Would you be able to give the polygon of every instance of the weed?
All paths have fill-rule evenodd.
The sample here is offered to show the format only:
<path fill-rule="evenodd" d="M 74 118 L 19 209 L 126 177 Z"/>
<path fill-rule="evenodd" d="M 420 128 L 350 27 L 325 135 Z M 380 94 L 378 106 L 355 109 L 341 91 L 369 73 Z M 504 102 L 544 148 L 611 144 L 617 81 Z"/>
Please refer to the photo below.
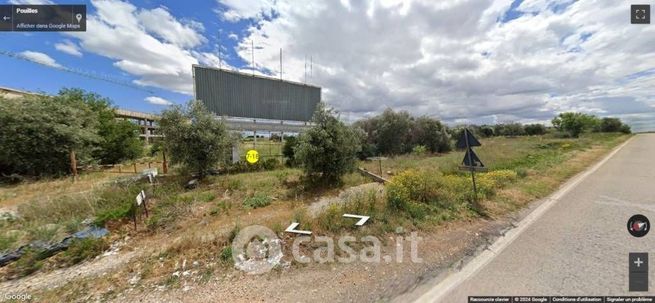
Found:
<path fill-rule="evenodd" d="M 203 203 L 205 203 L 213 201 L 216 197 L 212 192 L 201 192 L 203 193 L 199 193 L 196 197 L 197 200 Z"/>
<path fill-rule="evenodd" d="M 243 187 L 243 183 L 241 179 L 235 178 L 223 178 L 221 182 L 221 187 L 228 189 L 230 191 L 235 191 L 239 190 Z"/>
<path fill-rule="evenodd" d="M 12 263 L 7 266 L 7 279 L 13 279 L 20 278 L 31 274 L 35 272 L 40 269 L 43 265 L 43 256 L 42 251 L 36 250 L 37 249 L 28 248 L 20 258 L 16 262 Z"/>
<path fill-rule="evenodd" d="M 227 263 L 232 262 L 232 248 L 231 246 L 227 246 L 222 249 L 219 257 L 222 262 Z"/>
<path fill-rule="evenodd" d="M 97 214 L 96 218 L 94 221 L 94 225 L 99 226 L 104 226 L 108 221 L 112 220 L 116 220 L 128 217 L 132 217 L 136 210 L 133 203 L 126 203 L 115 208 L 105 210 Z"/>
<path fill-rule="evenodd" d="M 74 240 L 66 251 L 64 251 L 58 259 L 63 265 L 70 266 L 82 262 L 82 261 L 96 257 L 109 248 L 108 242 L 103 238 L 96 239 L 92 238 L 87 238 L 83 239 L 78 239 Z"/>
<path fill-rule="evenodd" d="M 60 230 L 60 226 L 56 224 L 46 224 L 48 225 L 38 226 L 33 228 L 29 228 L 28 231 L 31 239 L 34 240 L 48 242 L 54 239 L 56 235 L 58 235 Z"/>
<path fill-rule="evenodd" d="M 412 154 L 418 156 L 422 156 L 426 154 L 427 152 L 427 147 L 423 145 L 416 145 L 412 150 Z"/>
<path fill-rule="evenodd" d="M 18 237 L 17 235 L 7 234 L 0 234 L 0 252 L 6 251 L 13 247 L 15 242 L 17 241 Z"/>
<path fill-rule="evenodd" d="M 229 243 L 233 243 L 232 242 L 236 237 L 240 231 L 241 230 L 239 222 L 237 221 L 235 224 L 235 225 L 231 231 L 230 232 L 228 238 Z"/>
<path fill-rule="evenodd" d="M 252 209 L 263 207 L 270 205 L 272 199 L 269 197 L 263 194 L 257 193 L 259 194 L 256 194 L 251 197 L 246 198 L 243 203 L 244 206 L 248 208 L 254 208 Z"/>
<path fill-rule="evenodd" d="M 202 270 L 201 269 L 199 282 L 202 283 L 206 283 L 210 281 L 214 273 L 214 269 L 211 267 L 206 267 L 206 268 Z"/>

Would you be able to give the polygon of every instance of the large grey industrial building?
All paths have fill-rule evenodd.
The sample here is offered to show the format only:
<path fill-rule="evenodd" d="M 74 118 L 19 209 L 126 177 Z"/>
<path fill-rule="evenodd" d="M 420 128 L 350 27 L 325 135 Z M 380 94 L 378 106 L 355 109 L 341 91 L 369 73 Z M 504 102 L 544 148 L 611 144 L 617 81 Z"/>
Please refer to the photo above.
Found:
<path fill-rule="evenodd" d="M 306 128 L 306 122 L 310 120 L 318 104 L 321 100 L 321 88 L 316 86 L 273 78 L 216 68 L 193 65 L 194 85 L 194 98 L 204 103 L 208 109 L 224 119 L 230 120 L 228 124 L 241 123 L 244 131 L 253 130 L 296 132 Z M 249 118 L 244 120 L 238 118 Z"/>

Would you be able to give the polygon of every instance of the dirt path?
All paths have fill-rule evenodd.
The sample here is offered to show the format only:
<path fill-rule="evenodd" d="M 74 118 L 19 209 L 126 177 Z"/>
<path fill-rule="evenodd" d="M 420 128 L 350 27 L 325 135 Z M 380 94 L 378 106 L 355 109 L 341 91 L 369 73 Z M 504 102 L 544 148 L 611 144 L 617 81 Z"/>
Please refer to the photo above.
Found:
<path fill-rule="evenodd" d="M 215 271 L 210 280 L 204 283 L 198 282 L 197 272 L 190 270 L 187 275 L 180 275 L 180 287 L 169 287 L 145 281 L 136 282 L 112 298 L 116 302 L 136 301 L 147 302 L 254 302 L 304 302 L 316 299 L 323 301 L 356 302 L 388 300 L 407 291 L 424 279 L 430 278 L 467 254 L 472 254 L 479 247 L 489 241 L 485 238 L 497 236 L 507 224 L 503 221 L 492 221 L 476 220 L 465 224 L 453 223 L 420 235 L 424 239 L 418 245 L 418 256 L 423 259 L 423 263 L 411 263 L 410 258 L 410 246 L 408 241 L 404 242 L 402 263 L 398 263 L 395 257 L 386 263 L 384 256 L 396 256 L 395 237 L 409 237 L 409 233 L 388 235 L 383 244 L 380 263 L 371 263 L 358 261 L 349 264 L 331 263 L 322 264 L 294 265 L 260 275 L 247 275 L 233 268 Z M 169 234 L 159 234 L 154 237 L 139 237 L 128 242 L 116 253 L 71 267 L 33 275 L 22 279 L 0 283 L 0 293 L 36 293 L 61 287 L 73 282 L 116 273 L 143 257 L 160 252 L 185 237 L 194 237 L 209 230 L 215 235 L 229 233 L 235 224 L 232 220 L 218 220 L 205 225 L 199 221 L 189 222 L 188 226 Z M 307 207 L 311 214 L 316 215 L 332 203 L 340 203 L 350 196 L 371 191 L 384 191 L 380 184 L 370 183 L 343 190 L 338 197 L 325 197 Z M 245 226 L 274 218 L 291 217 L 293 210 L 285 208 L 272 209 L 262 208 L 239 214 L 237 219 Z M 83 300 L 103 299 L 102 293 L 95 293 Z M 132 277 L 123 272 L 120 277 L 126 281 Z M 292 241 L 292 237 L 283 240 Z"/>
<path fill-rule="evenodd" d="M 48 272 L 40 272 L 27 277 L 15 280 L 7 281 L 0 283 L 0 293 L 5 294 L 23 294 L 60 287 L 76 279 L 98 276 L 118 268 L 123 265 L 127 264 L 132 259 L 143 254 L 144 249 L 138 249 L 133 251 L 128 251 L 102 257 L 67 268 L 59 269 Z"/>
<path fill-rule="evenodd" d="M 380 263 L 371 263 L 357 262 L 348 264 L 332 263 L 321 264 L 313 263 L 299 268 L 293 267 L 260 275 L 248 275 L 232 269 L 226 272 L 218 273 L 207 283 L 196 283 L 189 279 L 183 280 L 178 288 L 161 289 L 154 285 L 142 285 L 125 292 L 114 298 L 113 302 L 137 301 L 142 302 L 314 302 L 368 302 L 387 301 L 411 289 L 421 281 L 432 277 L 468 255 L 472 255 L 508 226 L 507 221 L 489 221 L 480 220 L 467 224 L 452 224 L 432 234 L 421 234 L 423 240 L 419 245 L 419 257 L 424 260 L 420 263 L 410 262 L 409 243 L 405 242 L 404 248 L 405 255 L 402 263 L 397 263 L 395 259 L 388 263 L 382 258 Z M 396 248 L 393 244 L 384 246 L 381 256 L 393 255 Z M 393 239 L 388 239 L 390 243 L 394 243 Z"/>

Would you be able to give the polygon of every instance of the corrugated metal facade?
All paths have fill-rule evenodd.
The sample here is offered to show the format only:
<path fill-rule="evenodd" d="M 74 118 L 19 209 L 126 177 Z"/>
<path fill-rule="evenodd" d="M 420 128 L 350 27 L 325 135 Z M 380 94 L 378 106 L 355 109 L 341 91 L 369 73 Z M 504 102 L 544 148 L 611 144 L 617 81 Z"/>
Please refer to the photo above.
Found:
<path fill-rule="evenodd" d="M 195 98 L 202 101 L 208 109 L 220 116 L 240 117 L 300 121 L 309 121 L 321 99 L 321 88 L 304 84 L 257 76 L 236 72 L 193 65 Z"/>

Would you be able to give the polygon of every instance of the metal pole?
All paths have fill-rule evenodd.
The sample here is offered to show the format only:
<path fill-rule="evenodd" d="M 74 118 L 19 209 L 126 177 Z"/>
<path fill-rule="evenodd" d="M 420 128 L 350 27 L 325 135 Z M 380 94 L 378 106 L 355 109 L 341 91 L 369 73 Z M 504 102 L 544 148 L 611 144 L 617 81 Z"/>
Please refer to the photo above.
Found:
<path fill-rule="evenodd" d="M 467 128 L 465 128 L 464 131 L 465 140 L 467 152 L 467 156 L 468 158 L 469 164 L 473 165 L 469 142 L 468 137 L 468 132 L 469 132 Z M 477 204 L 477 192 L 475 176 L 475 169 L 472 165 L 470 168 L 471 170 L 471 174 L 473 185 L 474 196 L 474 200 Z"/>
<path fill-rule="evenodd" d="M 222 68 L 221 53 L 220 34 L 220 30 L 218 33 L 218 54 L 219 64 L 219 68 Z"/>
<path fill-rule="evenodd" d="M 133 216 L 134 229 L 136 232 L 137 228 L 137 207 L 133 205 L 133 213 L 132 218 Z"/>
<path fill-rule="evenodd" d="M 282 80 L 282 48 L 280 48 L 280 80 Z"/>
<path fill-rule="evenodd" d="M 143 206 L 145 213 L 146 218 L 150 217 L 149 216 L 147 207 L 146 203 L 147 199 L 147 197 L 144 197 L 143 202 Z"/>
<path fill-rule="evenodd" d="M 255 73 L 255 69 L 254 52 L 254 40 L 251 40 L 251 48 L 252 64 L 252 74 L 254 77 Z"/>

